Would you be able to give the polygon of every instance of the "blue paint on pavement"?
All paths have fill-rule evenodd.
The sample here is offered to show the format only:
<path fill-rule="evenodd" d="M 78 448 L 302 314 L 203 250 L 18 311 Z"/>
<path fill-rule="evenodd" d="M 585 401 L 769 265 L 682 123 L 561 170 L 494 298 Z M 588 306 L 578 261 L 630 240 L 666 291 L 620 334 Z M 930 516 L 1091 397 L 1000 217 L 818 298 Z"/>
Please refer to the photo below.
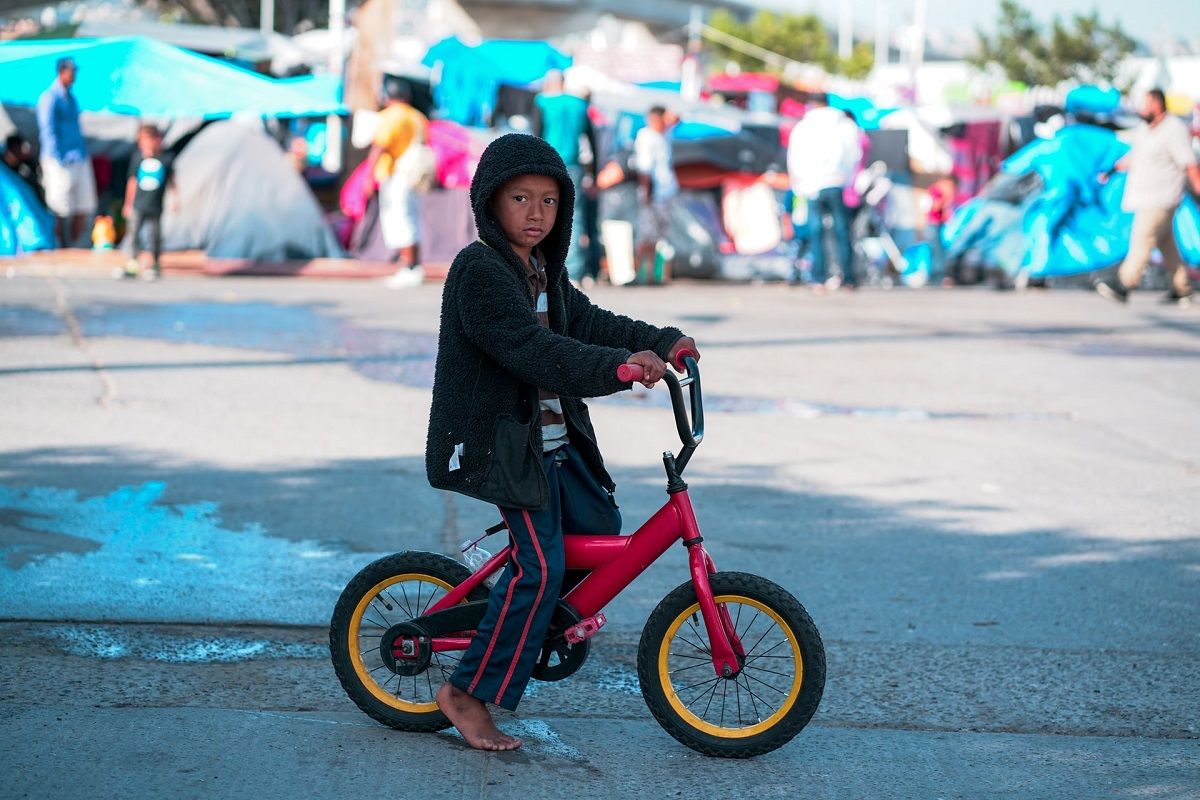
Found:
<path fill-rule="evenodd" d="M 328 659 L 328 648 L 324 645 L 231 637 L 190 637 L 103 626 L 59 625 L 38 632 L 39 637 L 49 640 L 69 654 L 89 658 L 110 659 L 131 658 L 171 663 L 223 663 L 284 658 L 305 659 Z"/>
<path fill-rule="evenodd" d="M 254 622 L 325 625 L 341 589 L 362 566 L 383 554 L 346 552 L 312 540 L 292 541 L 271 536 L 257 523 L 237 531 L 223 528 L 216 503 L 169 505 L 158 502 L 167 486 L 159 481 L 122 488 L 104 496 L 82 497 L 73 490 L 50 487 L 19 489 L 0 486 L 0 509 L 21 519 L 23 527 L 92 542 L 99 546 L 87 552 L 62 552 L 34 557 L 15 569 L 0 567 L 0 617 L 82 621 L 135 620 L 153 622 Z"/>

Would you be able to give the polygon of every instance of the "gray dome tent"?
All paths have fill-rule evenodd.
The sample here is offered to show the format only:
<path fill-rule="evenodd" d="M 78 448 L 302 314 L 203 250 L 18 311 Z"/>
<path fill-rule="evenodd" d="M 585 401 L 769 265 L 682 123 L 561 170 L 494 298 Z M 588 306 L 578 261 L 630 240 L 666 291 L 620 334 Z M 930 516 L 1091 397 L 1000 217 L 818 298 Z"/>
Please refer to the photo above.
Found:
<path fill-rule="evenodd" d="M 277 144 L 261 128 L 236 121 L 223 121 L 206 126 L 185 146 L 173 165 L 174 190 L 168 192 L 164 211 L 163 226 L 164 250 L 203 250 L 208 257 L 265 261 L 303 260 L 344 255 L 313 194 Z"/>

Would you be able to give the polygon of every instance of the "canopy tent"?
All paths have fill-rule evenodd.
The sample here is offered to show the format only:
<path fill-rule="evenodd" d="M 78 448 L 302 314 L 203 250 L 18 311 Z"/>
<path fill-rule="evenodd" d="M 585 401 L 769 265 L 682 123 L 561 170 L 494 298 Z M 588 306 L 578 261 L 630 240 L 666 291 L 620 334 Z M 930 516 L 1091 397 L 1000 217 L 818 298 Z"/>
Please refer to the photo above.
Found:
<path fill-rule="evenodd" d="M 74 57 L 79 69 L 73 90 L 82 110 L 163 119 L 186 118 L 220 118 L 242 113 L 263 116 L 321 116 L 345 111 L 328 83 L 316 82 L 301 86 L 271 79 L 227 63 L 146 38 L 131 37 L 123 38 L 9 42 L 0 45 L 0 103 L 33 106 L 56 74 L 56 60 L 66 56 Z"/>
<path fill-rule="evenodd" d="M 303 260 L 344 255 L 312 192 L 273 139 L 260 129 L 231 120 L 209 124 L 189 142 L 174 162 L 173 188 L 167 192 L 163 221 L 164 250 L 202 249 L 209 257 L 269 261 Z"/>
<path fill-rule="evenodd" d="M 960 258 L 970 250 L 981 254 L 986 265 L 1014 275 L 1022 272 L 1033 278 L 1068 276 L 1111 267 L 1120 262 L 1127 254 L 1132 216 L 1120 209 L 1125 180 L 1121 173 L 1102 185 L 1095 176 L 1111 168 L 1129 149 L 1112 131 L 1092 125 L 1074 124 L 1060 129 L 1052 139 L 1041 139 L 1020 150 L 1004 162 L 1000 173 L 981 194 L 958 209 L 943 231 L 947 259 Z M 1176 237 L 1186 261 L 1200 265 L 1200 247 L 1196 237 L 1200 226 L 1200 212 L 1194 202 L 1186 198 L 1175 217 Z"/>
<path fill-rule="evenodd" d="M 476 46 L 468 46 L 456 37 L 450 37 L 431 46 L 422 62 L 424 66 L 440 68 L 441 72 L 435 92 L 436 105 L 445 110 L 448 118 L 463 125 L 480 125 L 488 123 L 500 85 L 525 86 L 540 80 L 552 69 L 565 70 L 571 63 L 571 58 L 542 41 L 516 41 L 498 40 L 486 41 Z"/>
<path fill-rule="evenodd" d="M 16 173 L 0 161 L 0 256 L 12 256 L 31 251 L 51 249 L 55 246 L 54 218 L 38 200 L 33 191 Z"/>

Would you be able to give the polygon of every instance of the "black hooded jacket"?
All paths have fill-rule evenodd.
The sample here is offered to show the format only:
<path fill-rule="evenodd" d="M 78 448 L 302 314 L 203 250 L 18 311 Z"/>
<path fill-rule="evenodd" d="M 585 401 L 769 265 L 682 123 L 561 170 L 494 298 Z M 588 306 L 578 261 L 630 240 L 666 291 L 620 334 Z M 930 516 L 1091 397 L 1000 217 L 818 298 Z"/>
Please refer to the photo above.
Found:
<path fill-rule="evenodd" d="M 616 372 L 633 351 L 652 350 L 665 359 L 682 332 L 674 328 L 660 328 L 598 308 L 568 282 L 563 265 L 570 242 L 574 187 L 560 157 L 545 141 L 530 135 L 508 134 L 492 142 L 483 153 L 471 186 L 471 201 L 480 238 L 460 251 L 452 264 L 443 291 L 439 337 L 426 456 L 427 475 L 433 487 L 455 491 L 498 505 L 539 510 L 548 505 L 548 488 L 542 464 L 542 438 L 538 405 L 538 386 L 561 396 L 570 440 L 602 485 L 612 491 L 615 487 L 603 464 L 586 405 L 579 398 L 607 395 L 631 387 L 617 379 Z M 489 207 L 492 194 L 508 180 L 524 173 L 553 177 L 561 189 L 555 224 L 539 246 L 546 263 L 549 329 L 538 324 L 523 266 Z"/>

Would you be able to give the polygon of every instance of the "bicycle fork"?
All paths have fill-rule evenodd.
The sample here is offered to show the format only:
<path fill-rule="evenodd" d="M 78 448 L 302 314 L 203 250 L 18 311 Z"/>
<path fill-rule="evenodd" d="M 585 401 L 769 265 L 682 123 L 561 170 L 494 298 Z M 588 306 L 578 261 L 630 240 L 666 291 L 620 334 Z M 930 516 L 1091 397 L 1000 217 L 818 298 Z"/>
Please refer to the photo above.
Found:
<path fill-rule="evenodd" d="M 731 678 L 739 673 L 745 656 L 743 644 L 738 636 L 726 607 L 716 603 L 708 576 L 716 571 L 715 563 L 702 545 L 703 538 L 700 534 L 693 510 L 686 492 L 681 492 L 673 497 L 680 515 L 680 521 L 684 528 L 683 543 L 688 551 L 691 578 L 709 641 L 714 671 L 720 677 Z"/>

